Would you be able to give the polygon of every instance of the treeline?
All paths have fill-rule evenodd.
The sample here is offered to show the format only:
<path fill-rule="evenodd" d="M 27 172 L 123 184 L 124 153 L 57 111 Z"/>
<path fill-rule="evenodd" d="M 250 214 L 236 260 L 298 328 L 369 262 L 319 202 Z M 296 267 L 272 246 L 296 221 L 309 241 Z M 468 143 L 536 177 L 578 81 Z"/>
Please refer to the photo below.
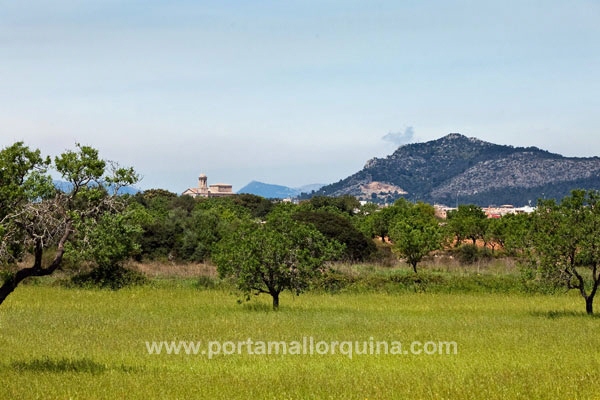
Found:
<path fill-rule="evenodd" d="M 362 204 L 351 196 L 334 197 L 316 196 L 299 204 L 284 203 L 249 194 L 215 198 L 195 198 L 182 196 L 160 189 L 154 189 L 139 193 L 130 198 L 131 207 L 141 207 L 145 214 L 140 225 L 142 232 L 139 238 L 139 246 L 133 255 L 136 260 L 195 262 L 211 261 L 217 242 L 230 235 L 246 221 L 264 222 L 270 214 L 285 211 L 295 220 L 311 226 L 327 237 L 343 245 L 345 250 L 338 256 L 337 261 L 356 262 L 377 261 L 389 256 L 389 248 L 393 248 L 397 255 L 408 262 L 416 272 L 417 264 L 434 250 L 465 248 L 459 253 L 463 262 L 470 262 L 493 253 L 513 255 L 519 248 L 521 235 L 527 228 L 527 215 L 510 215 L 500 219 L 488 219 L 482 209 L 473 205 L 460 205 L 456 211 L 449 212 L 447 220 L 436 217 L 435 210 L 431 205 L 423 203 L 411 203 L 401 198 L 391 206 L 383 208 L 371 203 Z M 378 249 L 373 239 L 388 246 Z M 484 244 L 484 249 L 476 245 L 478 241 Z"/>
<path fill-rule="evenodd" d="M 310 225 L 327 237 L 344 245 L 344 250 L 337 259 L 350 262 L 371 260 L 376 251 L 376 246 L 359 228 L 359 216 L 354 211 L 360 209 L 360 203 L 354 198 L 349 196 L 338 198 L 316 197 L 299 205 L 272 201 L 255 195 L 245 194 L 215 198 L 193 198 L 189 196 L 182 196 L 160 189 L 144 191 L 130 198 L 131 207 L 142 206 L 146 215 L 141 224 L 143 232 L 139 238 L 139 248 L 133 256 L 138 260 L 201 262 L 210 261 L 217 243 L 234 232 L 240 226 L 249 221 L 259 223 L 266 220 L 270 214 L 281 212 L 289 213 L 297 221 Z"/>

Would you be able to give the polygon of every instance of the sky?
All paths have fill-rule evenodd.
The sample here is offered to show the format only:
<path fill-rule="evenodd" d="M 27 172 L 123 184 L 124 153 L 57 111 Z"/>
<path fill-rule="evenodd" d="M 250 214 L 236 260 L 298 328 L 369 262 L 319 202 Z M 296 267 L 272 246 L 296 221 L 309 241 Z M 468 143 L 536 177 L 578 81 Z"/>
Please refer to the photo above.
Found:
<path fill-rule="evenodd" d="M 79 143 L 97 148 L 102 157 L 136 169 L 143 177 L 140 189 L 160 188 L 179 193 L 196 186 L 199 173 L 206 173 L 209 183 L 231 183 L 235 192 L 253 180 L 295 187 L 307 184 L 336 182 L 360 170 L 368 159 L 390 155 L 401 144 L 433 140 L 454 132 L 500 144 L 535 146 L 568 156 L 600 156 L 600 2 L 596 0 L 413 1 L 343 0 L 261 1 L 143 0 L 50 0 L 0 1 L 0 149 L 20 140 L 53 156 Z"/>

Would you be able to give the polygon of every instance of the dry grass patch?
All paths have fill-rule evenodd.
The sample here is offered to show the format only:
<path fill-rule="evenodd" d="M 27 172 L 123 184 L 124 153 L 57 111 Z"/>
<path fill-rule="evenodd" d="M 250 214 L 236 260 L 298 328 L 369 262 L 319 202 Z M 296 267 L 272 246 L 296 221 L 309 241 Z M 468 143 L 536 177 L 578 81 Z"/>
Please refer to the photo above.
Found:
<path fill-rule="evenodd" d="M 142 273 L 151 278 L 185 278 L 183 279 L 206 277 L 217 278 L 218 274 L 215 266 L 208 263 L 183 263 L 147 262 L 138 263 L 136 262 L 129 262 L 126 266 Z"/>

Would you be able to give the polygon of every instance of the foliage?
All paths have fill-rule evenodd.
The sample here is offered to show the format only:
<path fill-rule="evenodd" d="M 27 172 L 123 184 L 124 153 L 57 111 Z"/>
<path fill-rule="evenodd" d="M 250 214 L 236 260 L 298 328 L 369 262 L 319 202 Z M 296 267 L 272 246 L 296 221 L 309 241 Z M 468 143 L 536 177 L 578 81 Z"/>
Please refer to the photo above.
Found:
<path fill-rule="evenodd" d="M 398 213 L 394 219 L 390 234 L 395 249 L 402 258 L 403 256 L 412 267 L 414 272 L 417 273 L 417 264 L 426 256 L 431 252 L 440 248 L 443 240 L 443 236 L 440 228 L 439 223 L 435 217 L 435 212 L 433 206 L 422 203 L 414 204 L 407 203 L 403 206 L 407 208 L 404 213 Z"/>
<path fill-rule="evenodd" d="M 476 245 L 469 243 L 465 243 L 460 246 L 454 251 L 461 265 L 468 265 L 473 264 L 482 260 L 483 259 L 488 259 L 492 257 L 491 251 L 487 248 L 480 248 Z"/>
<path fill-rule="evenodd" d="M 330 239 L 334 240 L 345 245 L 345 249 L 341 257 L 347 261 L 364 261 L 370 259 L 372 255 L 376 252 L 375 244 L 361 232 L 353 226 L 349 217 L 330 212 L 324 209 L 313 211 L 299 211 L 293 214 L 294 219 L 305 223 L 312 224 L 317 230 Z"/>
<path fill-rule="evenodd" d="M 96 221 L 91 221 L 87 224 L 81 223 L 78 230 L 78 235 L 86 235 L 86 241 L 70 242 L 68 258 L 72 262 L 79 263 L 85 261 L 93 261 L 98 267 L 109 267 L 117 265 L 129 257 L 134 257 L 141 251 L 140 240 L 143 233 L 142 224 L 149 219 L 148 213 L 140 206 L 135 203 L 130 203 L 121 213 L 101 215 Z"/>
<path fill-rule="evenodd" d="M 471 204 L 469 205 L 459 205 L 457 209 L 448 211 L 447 216 L 447 227 L 451 233 L 456 237 L 456 246 L 459 246 L 464 239 L 471 239 L 474 245 L 478 239 L 483 239 L 486 231 L 488 221 L 486 215 L 480 207 Z"/>
<path fill-rule="evenodd" d="M 496 219 L 489 219 L 484 236 L 484 242 L 492 248 L 492 251 L 495 251 L 497 246 L 505 251 L 507 255 L 515 256 L 523 253 L 526 248 L 530 247 L 528 233 L 530 226 L 531 219 L 529 214 L 509 214 Z"/>
<path fill-rule="evenodd" d="M 119 187 L 137 182 L 138 177 L 132 169 L 120 167 L 114 163 L 108 163 L 99 158 L 97 149 L 77 144 L 75 150 L 68 150 L 56 157 L 52 163 L 49 157 L 43 158 L 39 150 L 31 150 L 20 141 L 0 151 L 0 197 L 2 201 L 0 208 L 0 259 L 3 263 L 14 264 L 29 254 L 33 257 L 33 266 L 20 269 L 3 280 L 0 290 L 0 304 L 4 301 L 25 278 L 53 274 L 61 265 L 69 244 L 88 243 L 92 240 L 95 224 L 112 214 L 118 214 L 126 204 L 117 194 Z M 66 192 L 55 189 L 48 171 L 52 165 L 71 188 Z M 45 257 L 50 250 L 53 255 L 48 262 Z M 108 194 L 107 187 L 115 190 Z M 105 227 L 104 222 L 100 222 L 100 227 Z"/>
<path fill-rule="evenodd" d="M 191 261 L 202 262 L 210 258 L 214 245 L 221 239 L 220 229 L 221 219 L 216 210 L 211 210 L 197 209 L 192 212 L 189 218 L 186 219 L 183 225 L 183 231 L 179 255 L 183 259 Z"/>
<path fill-rule="evenodd" d="M 307 202 L 311 207 L 313 209 L 334 208 L 340 212 L 351 216 L 355 213 L 353 212 L 360 207 L 360 202 L 353 196 L 346 195 L 337 197 L 319 196 L 315 196 L 311 198 Z"/>
<path fill-rule="evenodd" d="M 305 224 L 296 221 L 282 211 L 272 215 L 265 223 L 247 222 L 234 232 L 220 241 L 214 259 L 221 277 L 234 276 L 238 288 L 249 298 L 250 294 L 266 293 L 272 297 L 274 310 L 279 308 L 279 294 L 286 289 L 300 295 L 308 286 L 310 279 L 321 271 L 326 261 L 338 257 L 342 249 L 341 245 L 330 241 L 317 230 Z"/>
<path fill-rule="evenodd" d="M 251 194 L 239 194 L 232 197 L 233 203 L 247 209 L 254 218 L 265 218 L 268 213 L 270 212 L 273 207 L 273 202 L 269 200 L 262 197 Z"/>
<path fill-rule="evenodd" d="M 571 194 L 558 203 L 553 200 L 541 200 L 534 215 L 531 234 L 534 247 L 528 254 L 526 267 L 535 270 L 538 279 L 578 291 L 585 301 L 587 314 L 593 314 L 593 302 L 600 283 L 600 274 L 598 269 L 600 265 L 600 192 L 594 191 L 574 190 Z"/>
<path fill-rule="evenodd" d="M 223 198 L 194 199 L 189 196 L 178 196 L 169 192 L 157 190 L 152 190 L 137 195 L 135 199 L 138 203 L 144 206 L 150 217 L 143 224 L 143 232 L 141 240 L 140 258 L 152 260 L 176 260 L 196 262 L 203 262 L 209 260 L 214 246 L 227 231 L 235 230 L 238 221 L 251 217 L 253 212 L 262 213 L 267 207 L 262 200 L 258 201 L 251 195 L 243 195 L 239 199 Z"/>
<path fill-rule="evenodd" d="M 143 274 L 125 267 L 120 264 L 101 264 L 90 271 L 86 273 L 81 273 L 72 277 L 71 282 L 76 285 L 84 288 L 91 287 L 95 287 L 116 290 L 126 287 L 141 285 L 148 283 L 148 278 Z"/>
<path fill-rule="evenodd" d="M 369 209 L 368 214 L 364 216 L 361 225 L 364 233 L 366 230 L 372 238 L 379 237 L 383 243 L 389 236 L 393 221 L 406 215 L 412 204 L 402 198 L 398 200 L 391 206 L 375 209 Z"/>

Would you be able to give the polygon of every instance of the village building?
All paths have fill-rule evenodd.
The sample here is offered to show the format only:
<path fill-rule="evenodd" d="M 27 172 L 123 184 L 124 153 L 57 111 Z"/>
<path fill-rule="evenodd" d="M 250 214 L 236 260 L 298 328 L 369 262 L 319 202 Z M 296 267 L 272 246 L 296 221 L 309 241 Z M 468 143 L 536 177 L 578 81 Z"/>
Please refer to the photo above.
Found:
<path fill-rule="evenodd" d="M 198 181 L 198 187 L 194 188 L 189 188 L 182 193 L 182 195 L 188 195 L 194 197 L 221 197 L 234 195 L 232 188 L 232 185 L 228 184 L 220 183 L 209 185 L 207 185 L 207 176 L 204 174 L 200 174 Z"/>

